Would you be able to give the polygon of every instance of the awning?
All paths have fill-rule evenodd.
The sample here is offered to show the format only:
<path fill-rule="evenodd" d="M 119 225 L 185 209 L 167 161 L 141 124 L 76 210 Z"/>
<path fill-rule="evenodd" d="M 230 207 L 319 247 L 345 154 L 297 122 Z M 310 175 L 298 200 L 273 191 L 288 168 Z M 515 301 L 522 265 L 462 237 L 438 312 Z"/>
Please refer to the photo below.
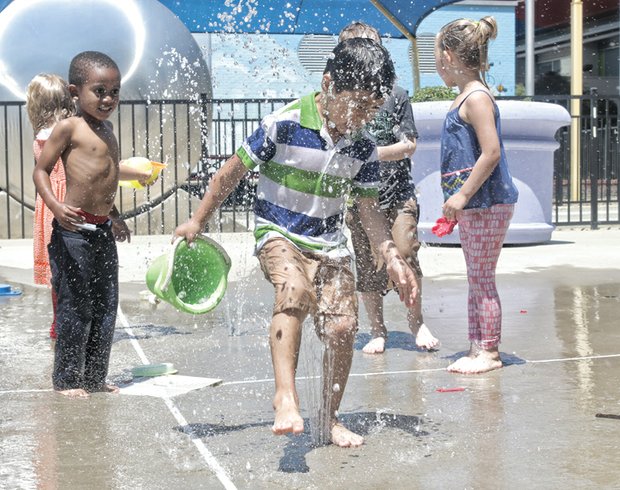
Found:
<path fill-rule="evenodd" d="M 380 31 L 382 35 L 400 38 L 416 35 L 417 28 L 423 19 L 439 7 L 454 3 L 459 0 L 212 0 L 159 0 L 168 8 L 178 16 L 191 32 L 201 33 L 210 32 L 290 34 L 338 34 L 341 29 L 352 21 L 359 20 L 372 25 Z M 406 33 L 394 25 L 390 16 L 400 24 Z"/>

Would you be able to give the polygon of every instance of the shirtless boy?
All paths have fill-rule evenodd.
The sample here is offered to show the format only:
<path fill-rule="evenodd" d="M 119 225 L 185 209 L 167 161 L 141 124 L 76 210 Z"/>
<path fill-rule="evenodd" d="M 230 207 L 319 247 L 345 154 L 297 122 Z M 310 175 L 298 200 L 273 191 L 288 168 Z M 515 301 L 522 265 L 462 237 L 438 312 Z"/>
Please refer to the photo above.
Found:
<path fill-rule="evenodd" d="M 54 389 L 61 394 L 78 398 L 87 398 L 92 391 L 118 392 L 118 387 L 106 383 L 106 379 L 118 304 L 118 258 L 115 241 L 129 240 L 129 230 L 124 222 L 119 219 L 114 204 L 119 178 L 119 156 L 118 145 L 111 123 L 107 121 L 119 103 L 121 76 L 117 64 L 105 54 L 93 51 L 79 53 L 71 62 L 69 72 L 69 89 L 77 104 L 77 115 L 60 121 L 51 134 L 35 167 L 33 178 L 38 192 L 54 215 L 53 230 L 49 248 L 52 283 L 58 295 L 57 320 L 57 338 L 52 379 Z M 67 189 L 64 203 L 58 201 L 51 189 L 49 175 L 60 156 L 64 165 Z"/>

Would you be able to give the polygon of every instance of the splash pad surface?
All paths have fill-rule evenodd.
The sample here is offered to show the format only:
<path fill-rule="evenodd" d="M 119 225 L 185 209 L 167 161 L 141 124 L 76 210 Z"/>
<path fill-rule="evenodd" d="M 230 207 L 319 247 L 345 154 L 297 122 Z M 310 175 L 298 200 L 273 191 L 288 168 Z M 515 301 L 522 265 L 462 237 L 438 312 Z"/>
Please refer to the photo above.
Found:
<path fill-rule="evenodd" d="M 181 485 L 185 488 L 380 488 L 479 488 L 489 481 L 529 483 L 542 488 L 560 485 L 611 487 L 620 477 L 614 448 L 620 434 L 618 421 L 595 414 L 620 414 L 615 374 L 620 366 L 620 336 L 616 329 L 620 290 L 620 276 L 613 253 L 620 244 L 620 230 L 556 231 L 551 244 L 504 248 L 498 268 L 498 284 L 504 311 L 502 354 L 506 365 L 502 370 L 478 376 L 458 376 L 445 372 L 445 366 L 466 347 L 464 265 L 458 247 L 423 247 L 420 258 L 424 271 L 424 310 L 426 322 L 443 342 L 440 351 L 431 354 L 416 351 L 395 294 L 385 297 L 389 335 L 386 355 L 366 356 L 360 351 L 368 337 L 368 322 L 363 314 L 355 348 L 353 367 L 340 412 L 345 425 L 364 435 L 367 444 L 355 450 L 313 445 L 309 430 L 299 437 L 271 436 L 273 381 L 267 334 L 273 295 L 251 253 L 251 241 L 239 235 L 213 237 L 230 250 L 232 262 L 229 291 L 219 307 L 197 321 L 164 304 L 155 307 L 139 298 L 144 285 L 139 280 L 149 259 L 169 245 L 169 237 L 134 237 L 130 245 L 121 244 L 121 307 L 126 323 L 119 320 L 111 359 L 110 380 L 118 382 L 129 379 L 132 365 L 151 362 L 172 362 L 181 376 L 222 378 L 222 384 L 168 397 L 93 395 L 88 402 L 61 399 L 48 389 L 52 357 L 47 336 L 50 306 L 49 291 L 16 279 L 31 276 L 31 270 L 12 268 L 4 256 L 29 260 L 28 241 L 0 242 L 0 280 L 23 288 L 23 295 L 2 305 L 0 398 L 6 408 L 0 433 L 2 450 L 14 455 L 2 471 L 5 483 L 12 488 L 54 484 L 62 488 L 163 488 Z M 307 428 L 320 355 L 312 327 L 307 325 L 299 368 L 298 387 Z M 443 393 L 438 388 L 463 387 L 463 391 Z M 534 480 L 527 480 L 532 467 L 538 468 Z"/>

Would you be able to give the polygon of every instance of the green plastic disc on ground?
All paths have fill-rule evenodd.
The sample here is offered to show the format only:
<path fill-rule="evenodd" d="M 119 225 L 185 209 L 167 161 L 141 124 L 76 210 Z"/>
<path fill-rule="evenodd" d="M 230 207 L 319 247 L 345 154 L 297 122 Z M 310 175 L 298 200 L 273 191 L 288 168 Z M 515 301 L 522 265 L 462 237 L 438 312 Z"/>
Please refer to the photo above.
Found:
<path fill-rule="evenodd" d="M 132 368 L 132 377 L 152 377 L 171 374 L 174 374 L 178 372 L 174 367 L 173 363 L 159 363 L 155 364 L 149 364 L 137 366 Z"/>

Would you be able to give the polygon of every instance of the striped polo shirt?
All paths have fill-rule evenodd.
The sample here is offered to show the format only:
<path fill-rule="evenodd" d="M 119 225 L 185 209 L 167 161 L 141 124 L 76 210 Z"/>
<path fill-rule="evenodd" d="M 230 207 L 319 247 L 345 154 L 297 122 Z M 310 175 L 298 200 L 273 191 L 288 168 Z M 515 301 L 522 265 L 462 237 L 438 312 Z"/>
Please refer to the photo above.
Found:
<path fill-rule="evenodd" d="M 288 239 L 301 249 L 336 256 L 349 255 L 342 227 L 348 196 L 374 197 L 378 196 L 379 166 L 375 145 L 360 134 L 352 138 L 342 137 L 334 144 L 319 114 L 315 100 L 316 92 L 295 101 L 264 118 L 258 128 L 238 149 L 237 154 L 249 170 L 259 166 L 259 176 L 255 206 L 255 237 L 257 242 L 256 251 L 270 238 L 277 237 Z"/>

